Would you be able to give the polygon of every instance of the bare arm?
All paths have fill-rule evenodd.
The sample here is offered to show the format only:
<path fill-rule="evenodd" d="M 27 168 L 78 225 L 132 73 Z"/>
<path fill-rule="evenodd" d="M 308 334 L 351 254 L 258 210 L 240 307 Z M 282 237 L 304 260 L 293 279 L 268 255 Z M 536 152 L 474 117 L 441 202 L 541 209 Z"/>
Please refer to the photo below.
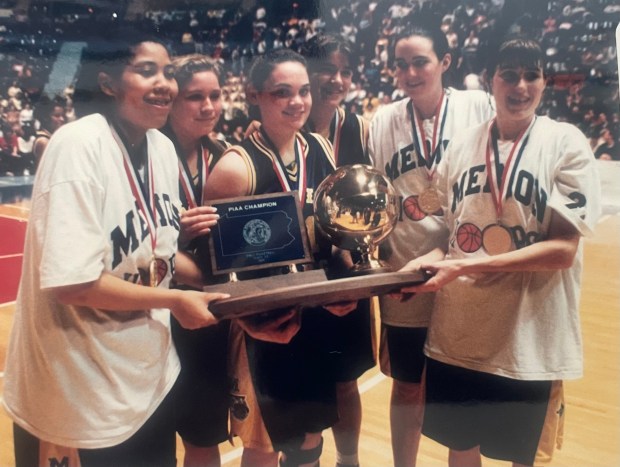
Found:
<path fill-rule="evenodd" d="M 155 308 L 169 308 L 183 326 L 192 329 L 211 325 L 218 322 L 208 309 L 209 302 L 217 299 L 228 298 L 227 294 L 209 294 L 200 292 L 148 287 L 131 283 L 104 272 L 96 281 L 54 288 L 51 292 L 56 300 L 67 305 L 84 306 L 106 310 L 121 311 L 131 311 Z"/>
<path fill-rule="evenodd" d="M 192 257 L 186 253 L 179 251 L 176 256 L 175 261 L 175 269 L 174 278 L 177 282 L 191 286 L 200 289 L 204 286 L 204 278 L 201 270 L 198 265 Z"/>
<path fill-rule="evenodd" d="M 239 153 L 234 150 L 228 150 L 215 166 L 206 183 L 204 195 L 206 199 L 213 200 L 231 197 L 243 196 L 251 194 L 249 168 Z"/>
<path fill-rule="evenodd" d="M 557 270 L 569 268 L 572 264 L 579 245 L 580 235 L 572 225 L 558 214 L 554 212 L 551 221 L 548 239 L 531 245 L 521 249 L 498 255 L 480 258 L 448 260 L 431 263 L 418 263 L 419 270 L 427 271 L 434 275 L 426 283 L 402 290 L 406 292 L 425 292 L 436 291 L 459 276 L 468 274 L 531 271 L 542 271 Z"/>
<path fill-rule="evenodd" d="M 33 149 L 33 153 L 35 157 L 37 164 L 39 163 L 46 148 L 49 142 L 49 138 L 39 137 L 35 142 Z"/>

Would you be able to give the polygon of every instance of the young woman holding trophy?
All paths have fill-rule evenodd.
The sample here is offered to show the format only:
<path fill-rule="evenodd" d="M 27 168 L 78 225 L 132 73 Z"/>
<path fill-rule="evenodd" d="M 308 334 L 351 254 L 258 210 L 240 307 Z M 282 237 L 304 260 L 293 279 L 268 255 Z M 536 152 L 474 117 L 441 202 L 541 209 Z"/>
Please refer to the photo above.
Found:
<path fill-rule="evenodd" d="M 422 255 L 445 243 L 447 238 L 442 222 L 443 213 L 439 204 L 435 186 L 437 168 L 442 163 L 444 150 L 453 136 L 472 125 L 488 120 L 494 114 L 489 96 L 481 91 L 460 91 L 445 87 L 442 80 L 452 61 L 446 38 L 439 28 L 412 25 L 396 38 L 390 58 L 398 85 L 408 97 L 379 109 L 371 123 L 369 133 L 369 151 L 375 166 L 389 177 L 401 199 L 402 206 L 400 218 L 393 232 L 381 246 L 381 258 L 398 271 L 409 259 Z M 422 294 L 405 301 L 389 296 L 380 297 L 382 329 L 380 352 L 381 370 L 393 379 L 390 413 L 394 464 L 401 467 L 415 465 L 423 413 L 423 394 L 422 375 L 426 359 L 422 351 L 434 298 L 432 294 Z"/>
<path fill-rule="evenodd" d="M 232 434 L 241 437 L 245 448 L 242 460 L 243 466 L 275 466 L 278 461 L 278 451 L 282 451 L 281 466 L 317 465 L 322 449 L 321 431 L 337 422 L 335 384 L 329 362 L 330 342 L 321 338 L 327 313 L 346 314 L 356 307 L 355 302 L 339 306 L 300 311 L 295 309 L 274 311 L 271 319 L 258 325 L 251 318 L 235 320 L 231 328 L 231 364 L 232 398 L 243 406 L 231 409 Z M 310 113 L 312 102 L 310 82 L 304 57 L 289 50 L 281 49 L 269 52 L 255 60 L 249 72 L 248 99 L 259 110 L 261 126 L 240 145 L 228 149 L 214 168 L 205 190 L 206 197 L 211 200 L 234 197 L 297 190 L 314 259 L 318 264 L 331 256 L 331 248 L 314 230 L 313 191 L 335 168 L 331 143 L 319 135 L 302 131 Z"/>
<path fill-rule="evenodd" d="M 450 466 L 481 466 L 481 454 L 523 466 L 550 460 L 562 431 L 564 407 L 562 380 L 581 377 L 583 369 L 579 309 L 579 297 L 582 256 L 581 237 L 591 233 L 600 214 L 600 184 L 595 160 L 586 138 L 575 126 L 535 115 L 544 90 L 543 51 L 538 43 L 528 38 L 511 38 L 502 43 L 487 69 L 497 108 L 497 116 L 454 137 L 438 170 L 436 185 L 450 239 L 445 245 L 411 262 L 406 268 L 425 271 L 434 276 L 425 283 L 406 292 L 437 292 L 425 350 L 428 359 L 426 375 L 427 412 L 422 433 L 450 448 Z"/>
<path fill-rule="evenodd" d="M 354 164 L 371 164 L 367 151 L 368 124 L 363 117 L 346 111 L 340 106 L 350 89 L 353 73 L 350 62 L 351 56 L 350 45 L 340 37 L 321 33 L 306 42 L 300 52 L 308 61 L 312 98 L 312 108 L 306 126 L 310 131 L 316 132 L 329 139 L 333 146 L 336 167 Z M 339 421 L 332 429 L 336 445 L 338 466 L 355 466 L 359 464 L 358 449 L 362 417 L 362 409 L 357 380 L 364 372 L 375 365 L 375 330 L 374 317 L 370 308 L 370 299 L 359 300 L 357 309 L 342 318 L 334 316 L 327 328 L 340 348 L 332 354 L 335 358 Z"/>
<path fill-rule="evenodd" d="M 203 55 L 193 54 L 175 58 L 173 62 L 179 93 L 173 102 L 168 122 L 163 131 L 174 143 L 178 156 L 180 195 L 183 208 L 180 219 L 181 231 L 180 248 L 197 258 L 205 277 L 210 277 L 208 254 L 208 234 L 219 218 L 214 208 L 207 205 L 203 193 L 209 174 L 227 146 L 226 142 L 210 137 L 222 112 L 221 89 L 221 72 L 216 62 Z M 218 444 L 228 439 L 228 428 L 227 352 L 229 321 L 223 320 L 212 326 L 196 330 L 184 329 L 174 316 L 170 318 L 172 334 L 181 363 L 181 371 L 174 390 L 176 428 L 184 443 L 184 467 L 212 467 L 221 465 Z"/>
<path fill-rule="evenodd" d="M 172 143 L 156 129 L 164 125 L 178 89 L 167 48 L 155 39 L 132 31 L 116 31 L 116 38 L 96 41 L 84 52 L 75 97 L 83 118 L 59 128 L 51 138 L 37 172 L 24 255 L 24 265 L 7 359 L 3 403 L 14 422 L 16 466 L 60 464 L 88 467 L 149 465 L 171 467 L 177 465 L 173 402 L 170 393 L 181 367 L 170 334 L 170 313 L 185 327 L 196 328 L 216 324 L 207 304 L 228 295 L 169 289 L 171 277 L 199 286 L 202 274 L 188 256 L 176 250 L 179 232 L 178 163 Z"/>

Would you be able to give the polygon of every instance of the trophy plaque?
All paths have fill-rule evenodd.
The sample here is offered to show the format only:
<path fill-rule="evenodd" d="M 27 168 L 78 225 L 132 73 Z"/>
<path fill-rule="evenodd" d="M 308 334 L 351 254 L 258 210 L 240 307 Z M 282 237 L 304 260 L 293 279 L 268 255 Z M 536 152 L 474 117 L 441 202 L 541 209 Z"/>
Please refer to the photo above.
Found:
<path fill-rule="evenodd" d="M 215 275 L 229 274 L 231 280 L 221 284 L 205 286 L 205 291 L 230 293 L 232 297 L 210 303 L 209 308 L 218 319 L 237 318 L 289 307 L 312 307 L 332 303 L 355 300 L 399 291 L 403 288 L 424 281 L 423 274 L 410 272 L 395 272 L 375 258 L 377 247 L 393 230 L 399 215 L 398 198 L 389 180 L 377 170 L 367 165 L 358 164 L 339 168 L 322 182 L 316 190 L 314 204 L 316 228 L 337 247 L 351 252 L 358 260 L 349 271 L 336 273 L 319 269 L 299 270 L 301 265 L 312 265 L 304 222 L 296 191 L 215 201 L 220 218 L 210 237 L 211 266 Z M 278 268 L 288 273 L 258 277 L 264 268 Z M 249 271 L 251 278 L 243 280 Z"/>
<path fill-rule="evenodd" d="M 234 273 L 244 271 L 311 262 L 304 225 L 301 221 L 302 216 L 295 192 L 287 192 L 222 200 L 213 204 L 218 210 L 220 217 L 216 226 L 212 229 L 210 242 L 211 264 L 214 274 Z"/>

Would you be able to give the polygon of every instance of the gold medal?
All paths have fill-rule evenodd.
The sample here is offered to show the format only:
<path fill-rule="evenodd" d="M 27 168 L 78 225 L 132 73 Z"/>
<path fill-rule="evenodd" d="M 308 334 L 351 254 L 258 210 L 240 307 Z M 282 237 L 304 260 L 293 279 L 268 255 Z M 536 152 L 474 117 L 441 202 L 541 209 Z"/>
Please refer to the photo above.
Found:
<path fill-rule="evenodd" d="M 154 256 L 150 261 L 149 266 L 149 278 L 150 286 L 153 287 L 157 287 L 158 283 L 157 270 L 157 262 Z"/>
<path fill-rule="evenodd" d="M 435 213 L 441 209 L 441 205 L 438 192 L 434 187 L 429 187 L 418 196 L 418 205 L 421 210 L 425 213 L 430 215 Z"/>
<path fill-rule="evenodd" d="M 508 229 L 500 224 L 493 224 L 488 226 L 483 230 L 482 239 L 483 247 L 488 254 L 492 256 L 508 252 L 513 250 L 513 244 L 511 235 Z"/>

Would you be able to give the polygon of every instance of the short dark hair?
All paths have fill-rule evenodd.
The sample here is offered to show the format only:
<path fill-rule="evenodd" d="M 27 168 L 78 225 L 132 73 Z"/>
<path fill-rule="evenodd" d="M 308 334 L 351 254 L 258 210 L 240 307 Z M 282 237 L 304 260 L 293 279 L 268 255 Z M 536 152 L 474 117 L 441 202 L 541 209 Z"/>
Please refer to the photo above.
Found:
<path fill-rule="evenodd" d="M 288 62 L 298 62 L 307 68 L 307 63 L 304 57 L 298 53 L 288 49 L 283 48 L 281 49 L 273 49 L 261 56 L 256 57 L 253 62 L 248 73 L 248 81 L 257 91 L 262 91 L 264 84 L 268 79 L 274 69 L 278 64 Z"/>
<path fill-rule="evenodd" d="M 86 115 L 97 112 L 109 116 L 114 99 L 107 95 L 101 90 L 98 80 L 99 73 L 103 72 L 114 78 L 118 78 L 126 66 L 134 56 L 137 46 L 143 43 L 150 42 L 162 45 L 169 51 L 168 45 L 160 39 L 139 29 L 123 27 L 118 27 L 106 32 L 106 35 L 92 39 L 82 53 L 79 72 L 77 76 L 73 100 L 76 112 L 80 116 Z"/>
<path fill-rule="evenodd" d="M 348 42 L 339 35 L 319 33 L 304 43 L 300 49 L 300 53 L 308 62 L 309 67 L 312 69 L 316 64 L 327 60 L 332 53 L 338 52 L 344 55 L 349 59 L 351 58 L 352 50 Z"/>
<path fill-rule="evenodd" d="M 395 49 L 398 42 L 416 36 L 427 38 L 432 42 L 434 51 L 438 59 L 440 60 L 447 54 L 451 54 L 446 35 L 443 32 L 439 27 L 431 27 L 416 23 L 412 23 L 402 30 L 395 38 L 389 52 L 389 65 L 392 66 L 395 58 Z"/>
<path fill-rule="evenodd" d="M 40 124 L 42 129 L 49 129 L 51 125 L 51 115 L 56 107 L 60 107 L 64 108 L 66 105 L 66 99 L 63 97 L 58 95 L 51 97 L 46 94 L 41 94 L 41 95 L 34 104 L 33 112 L 33 116 Z"/>
<path fill-rule="evenodd" d="M 537 68 L 543 69 L 544 65 L 544 53 L 539 43 L 533 39 L 521 36 L 514 36 L 506 39 L 500 44 L 495 53 L 490 53 L 487 62 L 487 74 L 490 80 L 495 73 L 497 69 L 509 66 L 512 67 Z"/>

